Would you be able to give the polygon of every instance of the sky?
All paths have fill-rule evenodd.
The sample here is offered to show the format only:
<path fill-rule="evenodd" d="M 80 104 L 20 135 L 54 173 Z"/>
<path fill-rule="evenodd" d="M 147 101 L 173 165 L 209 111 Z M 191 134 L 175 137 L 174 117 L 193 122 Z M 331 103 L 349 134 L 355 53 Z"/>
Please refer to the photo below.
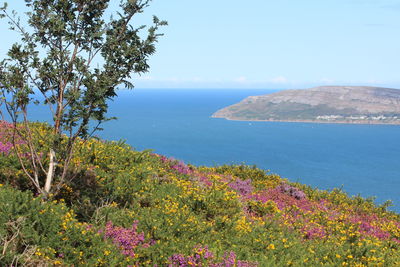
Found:
<path fill-rule="evenodd" d="M 149 61 L 151 68 L 149 72 L 132 80 L 137 88 L 209 88 L 278 89 L 301 88 L 323 85 L 364 85 L 400 88 L 400 0 L 247 0 L 153 0 L 151 5 L 139 19 L 137 23 L 150 22 L 152 14 L 168 21 L 169 25 L 162 30 L 164 34 L 157 46 L 157 52 Z M 17 40 L 16 35 L 8 31 L 6 21 L 2 20 L 0 24 L 0 58 L 3 58 L 10 45 Z M 24 0 L 13 0 L 9 2 L 10 7 L 20 12 L 24 10 Z M 115 8 L 117 0 L 112 0 L 111 10 Z"/>

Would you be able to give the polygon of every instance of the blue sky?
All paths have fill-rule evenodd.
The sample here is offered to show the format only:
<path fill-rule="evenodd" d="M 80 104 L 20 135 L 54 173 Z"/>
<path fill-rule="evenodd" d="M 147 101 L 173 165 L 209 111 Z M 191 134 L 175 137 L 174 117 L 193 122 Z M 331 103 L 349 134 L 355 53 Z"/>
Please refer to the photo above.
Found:
<path fill-rule="evenodd" d="M 158 44 L 158 51 L 150 61 L 151 68 L 150 72 L 133 80 L 138 88 L 263 88 L 268 89 L 303 88 L 320 85 L 375 85 L 400 88 L 400 7 L 400 0 L 251 0 L 247 1 L 231 0 L 154 0 L 139 21 L 150 21 L 150 16 L 154 14 L 170 23 L 164 30 L 165 35 Z M 15 35 L 8 33 L 4 19 L 0 24 L 0 32 L 2 40 L 0 44 L 0 57 L 4 56 L 6 50 L 15 39 Z M 21 11 L 24 1 L 19 0 L 9 1 L 11 7 Z"/>

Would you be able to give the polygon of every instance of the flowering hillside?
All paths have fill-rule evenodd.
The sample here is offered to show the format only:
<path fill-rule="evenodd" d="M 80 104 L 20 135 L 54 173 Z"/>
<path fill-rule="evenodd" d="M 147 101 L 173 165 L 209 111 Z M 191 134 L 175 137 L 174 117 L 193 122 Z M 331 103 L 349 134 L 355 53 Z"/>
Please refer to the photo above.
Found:
<path fill-rule="evenodd" d="M 348 196 L 339 190 L 328 192 L 293 183 L 252 166 L 197 167 L 147 151 L 138 152 L 122 142 L 97 140 L 81 141 L 76 147 L 68 183 L 64 184 L 61 193 L 45 201 L 30 191 L 29 181 L 24 176 L 20 163 L 14 153 L 10 133 L 13 125 L 0 121 L 0 225 L 5 226 L 0 229 L 0 266 L 73 266 L 274 266 L 400 266 L 400 216 L 386 210 L 386 205 L 376 206 L 371 199 Z M 36 136 L 45 136 L 48 129 L 44 124 L 32 124 Z M 49 144 L 39 140 L 36 145 L 44 154 Z M 20 151 L 25 149 L 25 144 L 16 138 Z"/>

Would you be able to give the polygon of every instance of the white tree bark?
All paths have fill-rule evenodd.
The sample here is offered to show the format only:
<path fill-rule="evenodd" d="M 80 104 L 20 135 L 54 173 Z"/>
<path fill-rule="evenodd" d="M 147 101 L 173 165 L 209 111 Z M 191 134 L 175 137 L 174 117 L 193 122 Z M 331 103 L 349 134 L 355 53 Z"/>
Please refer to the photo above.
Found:
<path fill-rule="evenodd" d="M 52 149 L 50 149 L 49 157 L 50 155 L 49 168 L 47 174 L 46 181 L 45 185 L 44 190 L 47 194 L 50 192 L 54 176 L 54 171 L 56 166 L 55 151 Z"/>

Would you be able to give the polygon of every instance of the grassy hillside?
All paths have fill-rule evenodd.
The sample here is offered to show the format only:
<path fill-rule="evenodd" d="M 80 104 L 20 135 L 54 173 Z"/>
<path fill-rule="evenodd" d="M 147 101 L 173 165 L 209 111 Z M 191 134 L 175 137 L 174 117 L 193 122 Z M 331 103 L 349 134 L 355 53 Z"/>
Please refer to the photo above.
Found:
<path fill-rule="evenodd" d="M 386 211 L 386 206 L 376 206 L 371 199 L 367 200 L 360 197 L 350 197 L 339 190 L 328 192 L 293 183 L 252 166 L 197 167 L 147 151 L 136 151 L 122 142 L 107 141 L 92 139 L 86 142 L 80 141 L 76 149 L 70 174 L 73 179 L 64 185 L 61 193 L 46 202 L 29 190 L 29 181 L 25 179 L 19 163 L 10 144 L 9 124 L 0 122 L 0 226 L 0 266 L 51 266 L 55 265 L 66 266 L 400 266 L 400 215 Z M 34 124 L 34 134 L 44 136 L 48 130 L 44 124 Z M 38 141 L 37 146 L 46 154 L 48 144 Z"/>

